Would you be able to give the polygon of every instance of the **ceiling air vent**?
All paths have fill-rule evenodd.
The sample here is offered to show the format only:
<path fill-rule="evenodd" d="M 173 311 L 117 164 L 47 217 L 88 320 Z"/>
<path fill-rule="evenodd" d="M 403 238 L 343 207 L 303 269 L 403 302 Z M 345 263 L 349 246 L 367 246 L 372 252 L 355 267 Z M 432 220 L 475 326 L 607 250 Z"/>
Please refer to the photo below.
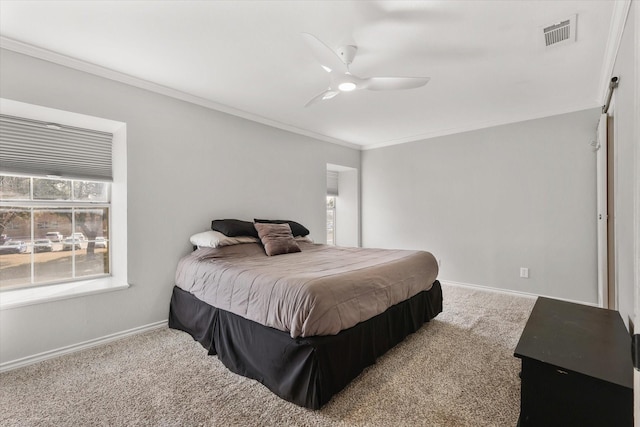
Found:
<path fill-rule="evenodd" d="M 543 27 L 544 42 L 546 47 L 555 46 L 555 45 L 571 43 L 575 41 L 576 27 L 576 15 L 569 16 L 570 17 Z"/>

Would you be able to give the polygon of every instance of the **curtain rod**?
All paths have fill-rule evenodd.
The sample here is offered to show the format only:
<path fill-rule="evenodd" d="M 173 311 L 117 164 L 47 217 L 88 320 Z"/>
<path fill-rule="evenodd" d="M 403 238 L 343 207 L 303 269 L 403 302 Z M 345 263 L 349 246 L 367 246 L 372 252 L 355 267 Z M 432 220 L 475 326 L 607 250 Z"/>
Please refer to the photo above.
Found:
<path fill-rule="evenodd" d="M 613 77 L 610 82 L 606 101 L 605 105 L 602 108 L 602 113 L 605 114 L 607 113 L 609 108 L 614 89 L 618 87 L 619 79 L 618 77 Z"/>

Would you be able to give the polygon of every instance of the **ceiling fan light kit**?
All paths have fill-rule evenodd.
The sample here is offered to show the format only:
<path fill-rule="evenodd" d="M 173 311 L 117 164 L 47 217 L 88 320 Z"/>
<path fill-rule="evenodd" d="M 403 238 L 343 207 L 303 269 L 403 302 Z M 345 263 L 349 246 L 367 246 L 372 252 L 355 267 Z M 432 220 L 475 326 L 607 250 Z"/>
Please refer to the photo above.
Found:
<path fill-rule="evenodd" d="M 311 99 L 304 107 L 307 107 L 317 102 L 333 98 L 342 92 L 349 92 L 364 89 L 379 91 L 384 90 L 395 90 L 417 88 L 425 85 L 431 79 L 427 77 L 381 77 L 361 78 L 352 74 L 349 70 L 349 66 L 354 59 L 357 52 L 357 46 L 352 45 L 342 46 L 335 51 L 314 36 L 308 33 L 301 34 L 316 59 L 325 71 L 329 72 L 330 82 L 329 86 L 325 91 Z"/>
<path fill-rule="evenodd" d="M 351 82 L 343 82 L 338 85 L 338 89 L 343 92 L 346 92 L 355 90 L 357 86 L 355 83 Z"/>

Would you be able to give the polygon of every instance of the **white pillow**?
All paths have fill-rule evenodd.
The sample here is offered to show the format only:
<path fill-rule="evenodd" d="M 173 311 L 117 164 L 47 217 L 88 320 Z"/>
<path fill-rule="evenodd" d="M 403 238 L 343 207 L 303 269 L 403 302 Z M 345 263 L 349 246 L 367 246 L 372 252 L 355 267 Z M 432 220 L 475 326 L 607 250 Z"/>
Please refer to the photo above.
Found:
<path fill-rule="evenodd" d="M 229 237 L 219 232 L 211 230 L 210 230 L 192 235 L 190 239 L 191 244 L 200 248 L 203 247 L 209 247 L 214 248 L 245 243 L 255 243 L 259 241 L 259 239 L 254 237 L 248 236 Z"/>

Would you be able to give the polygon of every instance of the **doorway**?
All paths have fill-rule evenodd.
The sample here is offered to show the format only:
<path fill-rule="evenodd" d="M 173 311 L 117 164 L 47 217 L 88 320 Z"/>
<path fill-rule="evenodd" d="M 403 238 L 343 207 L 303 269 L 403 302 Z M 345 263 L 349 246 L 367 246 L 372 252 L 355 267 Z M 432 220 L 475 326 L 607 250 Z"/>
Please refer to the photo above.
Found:
<path fill-rule="evenodd" d="M 340 246 L 358 247 L 360 240 L 359 207 L 359 176 L 358 169 L 349 167 L 331 164 L 327 164 L 327 242 Z"/>

